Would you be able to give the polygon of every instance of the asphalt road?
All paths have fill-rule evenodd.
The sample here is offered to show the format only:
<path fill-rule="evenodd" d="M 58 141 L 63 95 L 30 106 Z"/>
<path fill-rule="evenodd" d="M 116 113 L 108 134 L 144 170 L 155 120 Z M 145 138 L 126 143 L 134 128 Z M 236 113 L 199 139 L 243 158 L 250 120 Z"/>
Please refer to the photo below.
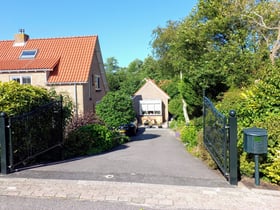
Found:
<path fill-rule="evenodd" d="M 177 139 L 172 131 L 167 129 L 148 129 L 142 131 L 128 143 L 120 146 L 114 150 L 103 154 L 87 157 L 82 157 L 72 160 L 34 167 L 16 172 L 8 175 L 0 175 L 0 209 L 47 210 L 81 209 L 112 210 L 118 209 L 131 210 L 177 210 L 202 209 L 206 210 L 215 209 L 279 209 L 279 201 L 280 195 L 278 191 L 273 191 L 257 189 L 249 189 L 240 183 L 236 186 L 230 186 L 223 176 L 216 171 L 210 170 L 199 160 L 187 153 L 182 143 Z"/>
<path fill-rule="evenodd" d="M 231 187 L 221 174 L 208 168 L 199 160 L 195 158 L 186 151 L 183 144 L 175 137 L 174 132 L 168 129 L 154 129 L 156 128 L 147 129 L 143 129 L 139 131 L 137 136 L 133 137 L 131 141 L 114 149 L 113 151 L 98 155 L 86 157 L 81 157 L 76 159 L 47 165 L 39 166 L 29 169 L 23 170 L 7 175 L 11 177 L 51 179 L 86 180 L 126 182 L 176 185 L 187 186 L 222 187 Z"/>

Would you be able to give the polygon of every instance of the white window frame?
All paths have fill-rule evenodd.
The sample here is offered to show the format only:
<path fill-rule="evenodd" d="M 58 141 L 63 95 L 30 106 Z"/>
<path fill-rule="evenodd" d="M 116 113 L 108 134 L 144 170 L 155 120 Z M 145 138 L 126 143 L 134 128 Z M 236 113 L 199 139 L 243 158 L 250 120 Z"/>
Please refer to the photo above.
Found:
<path fill-rule="evenodd" d="M 21 53 L 21 54 L 19 58 L 22 59 L 34 59 L 36 57 L 38 50 L 36 49 L 32 49 L 34 50 L 23 50 Z M 28 54 L 25 54 L 26 53 Z M 32 54 L 29 54 L 30 53 Z"/>
<path fill-rule="evenodd" d="M 150 99 L 148 100 L 143 100 L 139 101 L 139 111 L 140 115 L 149 115 L 147 116 L 154 115 L 162 115 L 162 101 L 157 99 Z"/>
<path fill-rule="evenodd" d="M 21 84 L 32 84 L 32 77 L 28 75 L 13 75 L 15 76 L 10 76 L 10 80 L 13 81 L 19 82 Z M 25 79 L 27 79 L 31 82 L 25 82 Z"/>
<path fill-rule="evenodd" d="M 97 90 L 97 91 L 101 90 L 101 82 L 100 77 L 101 79 L 100 75 L 94 75 L 94 80 L 95 90 Z"/>

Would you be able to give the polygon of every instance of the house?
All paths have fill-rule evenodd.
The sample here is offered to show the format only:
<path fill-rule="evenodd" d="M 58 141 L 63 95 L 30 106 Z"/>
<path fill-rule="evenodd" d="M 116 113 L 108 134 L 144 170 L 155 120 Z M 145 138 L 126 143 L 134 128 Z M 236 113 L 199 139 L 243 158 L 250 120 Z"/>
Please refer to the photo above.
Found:
<path fill-rule="evenodd" d="M 73 100 L 75 106 L 76 114 L 83 114 L 94 111 L 95 104 L 102 99 L 108 90 L 108 87 L 99 43 L 98 36 L 80 36 L 74 37 L 52 38 L 30 39 L 28 35 L 22 30 L 16 34 L 14 40 L 0 41 L 0 81 L 5 82 L 14 80 L 22 84 L 29 84 L 44 87 L 48 89 L 53 88 L 59 93 L 67 93 Z"/>
<path fill-rule="evenodd" d="M 168 121 L 168 101 L 170 97 L 160 88 L 158 87 L 154 81 L 150 79 L 146 79 L 146 83 L 134 94 L 133 99 L 134 108 L 136 112 L 138 120 L 140 124 L 146 124 L 148 123 L 154 125 L 161 125 L 166 122 Z"/>

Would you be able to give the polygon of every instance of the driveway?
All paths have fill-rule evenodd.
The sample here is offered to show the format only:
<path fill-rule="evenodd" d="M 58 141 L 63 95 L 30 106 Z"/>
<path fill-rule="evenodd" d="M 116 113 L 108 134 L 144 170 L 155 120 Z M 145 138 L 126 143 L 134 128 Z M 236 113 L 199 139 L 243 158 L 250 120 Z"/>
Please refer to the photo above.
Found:
<path fill-rule="evenodd" d="M 114 150 L 103 154 L 87 157 L 83 157 L 72 160 L 27 169 L 13 173 L 7 176 L 14 177 L 50 179 L 85 180 L 105 181 L 162 184 L 188 186 L 226 187 L 231 187 L 222 175 L 218 172 L 210 169 L 203 163 L 189 154 L 185 149 L 183 144 L 176 138 L 174 132 L 169 129 L 157 129 L 155 128 L 147 129 L 141 128 L 137 136 L 133 137 L 131 141 L 114 149 Z"/>

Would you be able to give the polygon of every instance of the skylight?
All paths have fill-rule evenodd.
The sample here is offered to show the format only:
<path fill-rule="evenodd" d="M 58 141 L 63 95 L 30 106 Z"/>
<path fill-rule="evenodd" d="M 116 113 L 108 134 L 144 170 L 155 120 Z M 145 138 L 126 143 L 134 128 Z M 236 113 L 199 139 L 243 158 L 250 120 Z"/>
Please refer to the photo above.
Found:
<path fill-rule="evenodd" d="M 34 50 L 23 50 L 19 58 L 22 59 L 31 59 L 35 58 L 36 54 L 37 54 L 37 50 L 36 49 Z"/>

